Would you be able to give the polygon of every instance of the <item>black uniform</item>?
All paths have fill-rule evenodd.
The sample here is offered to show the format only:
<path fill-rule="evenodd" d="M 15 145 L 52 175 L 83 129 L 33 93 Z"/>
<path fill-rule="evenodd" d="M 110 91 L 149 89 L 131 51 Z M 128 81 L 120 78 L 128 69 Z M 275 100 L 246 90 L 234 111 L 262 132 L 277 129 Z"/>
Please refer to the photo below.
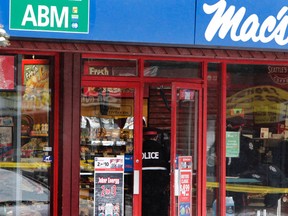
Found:
<path fill-rule="evenodd" d="M 142 155 L 143 163 L 143 185 L 142 192 L 143 190 L 142 203 L 142 216 L 168 216 L 169 191 L 169 167 L 168 163 L 167 154 L 164 147 L 158 142 L 153 140 L 146 140 L 143 144 L 143 151 Z"/>
<path fill-rule="evenodd" d="M 240 150 L 239 157 L 235 158 L 226 158 L 227 164 L 226 166 L 227 170 L 227 175 L 232 176 L 237 176 L 242 173 L 257 166 L 259 162 L 259 156 L 258 147 L 254 144 L 252 139 L 244 136 L 241 133 L 240 138 Z"/>

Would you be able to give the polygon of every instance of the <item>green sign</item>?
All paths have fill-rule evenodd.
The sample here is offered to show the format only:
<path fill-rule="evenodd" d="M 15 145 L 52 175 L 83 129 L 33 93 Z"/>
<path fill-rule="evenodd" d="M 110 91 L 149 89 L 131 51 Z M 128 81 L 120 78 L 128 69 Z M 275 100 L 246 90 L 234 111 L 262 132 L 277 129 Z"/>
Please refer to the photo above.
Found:
<path fill-rule="evenodd" d="M 60 32 L 83 33 L 89 33 L 89 1 L 91 0 L 10 0 L 10 29 L 13 30 L 43 31 L 48 32 Z"/>
<path fill-rule="evenodd" d="M 239 157 L 240 149 L 240 132 L 226 132 L 226 157 Z"/>

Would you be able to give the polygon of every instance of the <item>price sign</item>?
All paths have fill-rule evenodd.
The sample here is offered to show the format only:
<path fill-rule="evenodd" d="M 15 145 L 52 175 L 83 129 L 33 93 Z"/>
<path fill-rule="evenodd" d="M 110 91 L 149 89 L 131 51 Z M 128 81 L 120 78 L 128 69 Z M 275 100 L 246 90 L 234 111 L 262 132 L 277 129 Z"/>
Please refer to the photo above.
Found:
<path fill-rule="evenodd" d="M 189 183 L 190 176 L 189 174 L 191 173 L 187 173 L 187 175 L 183 175 L 182 173 L 181 177 L 181 181 L 180 186 L 181 196 L 184 197 L 189 197 L 189 196 L 191 192 L 190 187 L 192 186 Z"/>
<path fill-rule="evenodd" d="M 95 215 L 111 215 L 124 216 L 124 181 L 123 176 L 124 178 L 124 157 L 96 157 L 94 160 L 94 202 L 95 200 L 94 209 Z"/>
<path fill-rule="evenodd" d="M 105 171 L 112 172 L 116 171 L 123 172 L 124 170 L 124 158 L 122 157 L 96 157 L 94 167 L 95 167 L 95 171 Z"/>
<path fill-rule="evenodd" d="M 192 164 L 192 157 L 190 156 L 179 156 L 179 165 L 180 177 L 179 181 L 180 187 L 180 193 L 178 199 L 179 206 L 178 211 L 178 215 L 181 216 L 191 216 L 192 214 Z"/>

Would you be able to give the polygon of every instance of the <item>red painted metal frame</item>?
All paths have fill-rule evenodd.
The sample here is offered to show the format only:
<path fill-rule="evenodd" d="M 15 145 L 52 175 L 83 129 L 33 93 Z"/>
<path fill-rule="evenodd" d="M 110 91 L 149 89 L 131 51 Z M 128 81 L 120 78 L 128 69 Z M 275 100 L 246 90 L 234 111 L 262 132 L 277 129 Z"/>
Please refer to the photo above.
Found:
<path fill-rule="evenodd" d="M 201 205 L 199 208 L 200 215 L 207 215 L 206 210 L 207 195 L 206 188 L 207 170 L 206 161 L 207 155 L 206 157 L 207 151 L 206 152 L 207 146 L 207 97 L 207 79 L 204 79 L 204 82 L 202 86 L 203 93 L 203 97 L 200 103 L 202 102 L 202 114 L 200 117 L 202 116 L 202 133 L 199 135 L 202 136 L 202 145 L 198 145 L 198 147 L 202 149 L 202 158 L 203 160 L 201 161 L 202 165 L 201 169 L 202 171 L 202 175 L 198 177 L 201 178 L 201 183 L 202 187 L 201 194 Z M 207 74 L 208 62 L 203 61 L 202 68 L 203 73 L 202 77 L 207 78 Z"/>
<path fill-rule="evenodd" d="M 58 174 L 59 172 L 59 114 L 60 88 L 60 70 L 59 66 L 60 64 L 59 59 L 59 55 L 55 55 L 54 58 L 55 67 L 54 68 L 54 102 L 53 100 L 54 107 L 53 105 L 54 110 L 54 114 L 53 129 L 54 127 L 53 136 L 54 149 L 53 160 L 53 194 L 52 192 L 53 198 L 52 203 L 53 207 L 52 214 L 53 216 L 57 216 L 58 214 L 58 198 L 59 178 Z"/>
<path fill-rule="evenodd" d="M 172 90 L 171 109 L 171 142 L 170 140 L 171 144 L 170 152 L 171 150 L 170 159 L 170 174 L 171 172 L 170 181 L 170 215 L 176 215 L 176 209 L 175 192 L 174 181 L 175 183 L 175 178 L 174 174 L 176 169 L 175 165 L 176 161 L 176 144 L 177 140 L 176 133 L 176 126 L 177 122 L 176 121 L 177 112 L 176 106 L 177 108 L 176 100 L 177 102 L 177 96 L 176 94 L 177 90 L 177 86 L 172 85 Z"/>
<path fill-rule="evenodd" d="M 221 105 L 220 112 L 220 168 L 219 190 L 220 196 L 220 215 L 225 215 L 226 213 L 226 83 L 226 76 L 227 78 L 226 69 L 226 64 L 222 64 L 221 71 L 221 83 L 220 88 L 221 96 L 220 107 Z"/>

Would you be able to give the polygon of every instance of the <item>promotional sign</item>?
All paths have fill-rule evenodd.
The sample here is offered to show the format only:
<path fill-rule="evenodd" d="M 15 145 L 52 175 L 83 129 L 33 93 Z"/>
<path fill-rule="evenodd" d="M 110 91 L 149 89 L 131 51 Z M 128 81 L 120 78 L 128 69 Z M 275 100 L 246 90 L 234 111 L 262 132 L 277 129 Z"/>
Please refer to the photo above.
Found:
<path fill-rule="evenodd" d="M 22 110 L 42 110 L 46 111 L 49 110 L 50 102 L 49 76 L 49 62 L 44 60 L 31 60 L 23 62 L 23 72 L 22 77 L 24 89 L 22 100 Z M 39 129 L 34 129 L 37 130 Z"/>
<path fill-rule="evenodd" d="M 123 216 L 124 214 L 124 156 L 120 157 L 96 157 L 95 160 L 94 187 L 94 216 Z"/>
<path fill-rule="evenodd" d="M 226 134 L 226 157 L 239 157 L 240 149 L 240 132 L 233 132 L 227 131 Z"/>
<path fill-rule="evenodd" d="M 178 215 L 181 216 L 192 216 L 192 156 L 179 156 L 179 174 L 180 180 L 179 178 L 180 189 L 180 193 L 178 197 L 178 206 L 179 204 L 178 211 Z"/>
<path fill-rule="evenodd" d="M 243 89 L 243 90 L 236 93 L 227 98 L 226 103 L 226 107 L 228 111 L 235 108 L 245 110 L 245 115 L 253 113 L 254 117 L 254 122 L 258 124 L 269 123 L 274 123 L 284 121 L 288 113 L 287 111 L 288 105 L 287 106 L 288 96 L 288 92 L 283 89 L 268 85 L 262 85 L 264 86 L 259 86 L 248 88 Z M 227 118 L 229 118 L 231 113 L 227 112 Z"/>

